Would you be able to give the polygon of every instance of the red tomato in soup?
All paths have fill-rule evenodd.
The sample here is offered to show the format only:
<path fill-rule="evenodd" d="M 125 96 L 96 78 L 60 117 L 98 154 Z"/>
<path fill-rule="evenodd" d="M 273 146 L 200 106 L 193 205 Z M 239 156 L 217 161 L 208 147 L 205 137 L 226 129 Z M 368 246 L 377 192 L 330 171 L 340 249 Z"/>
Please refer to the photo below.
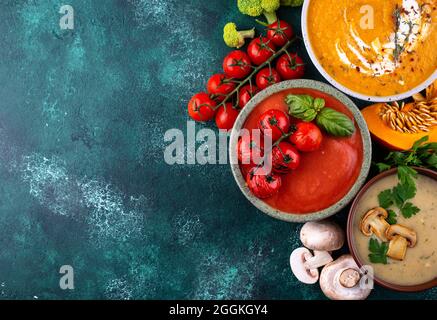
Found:
<path fill-rule="evenodd" d="M 215 115 L 216 102 L 210 98 L 208 94 L 202 92 L 197 94 L 192 97 L 188 104 L 188 112 L 190 116 L 193 120 L 201 122 L 202 121 L 208 121 L 213 119 Z"/>
<path fill-rule="evenodd" d="M 299 153 L 297 149 L 287 142 L 282 142 L 277 146 L 272 149 L 272 167 L 274 172 L 282 174 L 289 173 L 289 172 L 298 168 L 300 164 L 301 158 Z"/>
<path fill-rule="evenodd" d="M 244 52 L 240 50 L 235 50 L 228 54 L 224 59 L 223 65 L 223 69 L 227 77 L 231 78 L 240 79 L 247 77 L 252 71 L 251 61 L 248 55 Z"/>
<path fill-rule="evenodd" d="M 241 88 L 239 94 L 239 106 L 240 108 L 244 108 L 247 103 L 257 94 L 260 90 L 257 86 L 248 84 L 250 85 L 246 85 Z"/>
<path fill-rule="evenodd" d="M 254 167 L 249 171 L 247 175 L 246 182 L 251 192 L 257 197 L 261 199 L 265 199 L 270 197 L 276 194 L 280 190 L 282 182 L 281 177 L 273 172 L 268 174 L 265 172 L 263 168 Z"/>
<path fill-rule="evenodd" d="M 216 96 L 217 101 L 223 101 L 226 95 L 230 93 L 235 89 L 236 85 L 233 81 L 233 80 L 228 78 L 223 74 L 215 74 L 208 80 L 207 87 L 208 93 L 212 94 L 212 95 Z"/>
<path fill-rule="evenodd" d="M 258 128 L 263 132 L 265 136 L 271 136 L 272 142 L 276 141 L 284 134 L 288 133 L 290 128 L 290 121 L 288 115 L 282 111 L 275 109 L 270 109 L 261 115 L 258 122 Z"/>
<path fill-rule="evenodd" d="M 296 54 L 289 54 L 291 55 L 283 54 L 277 61 L 276 65 L 276 69 L 284 80 L 298 79 L 303 77 L 305 72 L 305 65 L 300 57 Z"/>
<path fill-rule="evenodd" d="M 256 83 L 258 87 L 262 90 L 272 85 L 280 82 L 281 78 L 278 72 L 274 69 L 268 67 L 259 71 L 256 77 Z"/>
<path fill-rule="evenodd" d="M 292 136 L 291 134 L 290 140 L 296 147 L 299 150 L 303 152 L 312 152 L 318 150 L 321 146 L 323 140 L 323 136 L 321 130 L 313 123 L 301 122 L 296 125 L 296 129 Z"/>
<path fill-rule="evenodd" d="M 229 130 L 233 128 L 235 122 L 239 114 L 239 111 L 234 108 L 231 103 L 226 103 L 225 106 L 220 106 L 217 112 L 215 120 L 216 124 L 219 129 Z"/>
<path fill-rule="evenodd" d="M 264 155 L 264 145 L 263 140 L 261 136 L 257 139 L 251 136 L 252 137 L 242 137 L 239 141 L 237 147 L 237 153 L 240 163 L 253 166 L 260 164 Z"/>
<path fill-rule="evenodd" d="M 281 47 L 285 45 L 288 41 L 292 39 L 293 35 L 293 30 L 291 26 L 286 22 L 282 20 L 280 20 L 273 23 L 268 26 L 267 37 L 269 39 L 273 42 L 273 44 L 279 47 Z"/>
<path fill-rule="evenodd" d="M 250 58 L 254 65 L 260 65 L 268 60 L 275 52 L 276 48 L 272 41 L 264 37 L 258 37 L 260 38 L 253 39 L 248 46 L 247 51 Z"/>

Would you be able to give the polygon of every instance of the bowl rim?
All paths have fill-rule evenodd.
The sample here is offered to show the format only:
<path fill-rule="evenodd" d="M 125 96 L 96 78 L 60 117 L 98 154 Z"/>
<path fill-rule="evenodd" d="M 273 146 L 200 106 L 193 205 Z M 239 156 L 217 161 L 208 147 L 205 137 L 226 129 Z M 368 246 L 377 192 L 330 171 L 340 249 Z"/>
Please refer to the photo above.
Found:
<path fill-rule="evenodd" d="M 352 256 L 360 268 L 365 264 L 361 259 L 355 248 L 355 244 L 353 235 L 354 231 L 353 225 L 355 216 L 357 215 L 357 207 L 359 202 L 368 189 L 378 181 L 386 177 L 396 174 L 397 170 L 398 169 L 394 168 L 381 173 L 376 176 L 366 183 L 357 195 L 351 207 L 349 212 L 346 231 L 349 250 Z M 385 288 L 401 292 L 417 292 L 427 290 L 437 286 L 437 276 L 434 280 L 421 284 L 407 286 L 403 285 L 397 285 L 381 279 L 374 275 L 374 281 L 379 285 Z M 429 169 L 414 167 L 414 168 L 418 173 L 431 178 L 437 181 L 437 172 Z"/>
<path fill-rule="evenodd" d="M 301 223 L 325 219 L 337 213 L 348 205 L 364 184 L 368 175 L 370 169 L 372 153 L 372 148 L 370 134 L 365 121 L 360 111 L 353 102 L 345 95 L 336 89 L 327 84 L 314 80 L 299 79 L 284 81 L 271 86 L 254 96 L 242 110 L 239 115 L 235 123 L 230 137 L 229 150 L 231 169 L 235 180 L 240 189 L 247 199 L 258 209 L 264 213 L 276 219 L 288 222 Z M 262 200 L 257 198 L 252 195 L 241 172 L 236 150 L 240 130 L 243 126 L 248 116 L 257 106 L 261 102 L 272 95 L 279 92 L 294 88 L 304 88 L 319 91 L 329 95 L 338 100 L 347 108 L 351 111 L 354 117 L 362 136 L 363 146 L 363 161 L 361 167 L 360 173 L 354 184 L 346 195 L 336 203 L 325 209 L 313 213 L 303 214 L 296 214 L 284 212 L 270 206 Z"/>
<path fill-rule="evenodd" d="M 422 83 L 406 92 L 400 94 L 388 96 L 372 96 L 357 92 L 350 89 L 340 83 L 327 73 L 320 63 L 313 50 L 308 32 L 308 11 L 311 0 L 305 0 L 303 5 L 301 19 L 301 25 L 303 38 L 305 46 L 310 58 L 317 69 L 328 82 L 338 89 L 351 96 L 364 101 L 379 102 L 388 102 L 402 100 L 409 98 L 415 94 L 420 92 L 432 84 L 437 78 L 437 70 L 435 70 L 433 74 Z"/>

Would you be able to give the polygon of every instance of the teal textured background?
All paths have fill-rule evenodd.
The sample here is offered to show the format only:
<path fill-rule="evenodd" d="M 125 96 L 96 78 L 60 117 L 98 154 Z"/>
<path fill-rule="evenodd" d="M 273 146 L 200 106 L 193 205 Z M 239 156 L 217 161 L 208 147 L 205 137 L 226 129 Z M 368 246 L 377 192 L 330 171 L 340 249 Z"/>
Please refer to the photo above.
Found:
<path fill-rule="evenodd" d="M 0 6 L 0 298 L 7 299 L 248 299 L 324 299 L 317 285 L 305 286 L 298 283 L 289 270 L 288 256 L 299 245 L 298 234 L 300 226 L 273 220 L 254 209 L 238 190 L 228 166 L 168 166 L 163 161 L 164 131 L 173 128 L 186 129 L 186 104 L 191 95 L 202 90 L 209 76 L 220 71 L 221 60 L 229 50 L 222 42 L 222 26 L 229 21 L 235 21 L 242 27 L 253 27 L 253 19 L 240 15 L 234 1 L 126 0 L 47 0 L 23 1 L 1 0 Z M 371 299 L 436 299 L 437 289 L 415 294 L 399 294 L 377 287 Z M 75 8 L 75 31 L 62 31 L 59 27 L 59 8 L 66 3 Z M 75 290 L 65 292 L 59 288 L 59 267 L 70 264 L 75 270 Z M 299 30 L 300 9 L 282 9 L 279 15 Z M 322 79 L 310 63 L 307 78 Z M 308 60 L 301 43 L 294 48 Z M 343 225 L 347 216 L 344 212 L 335 218 Z"/>

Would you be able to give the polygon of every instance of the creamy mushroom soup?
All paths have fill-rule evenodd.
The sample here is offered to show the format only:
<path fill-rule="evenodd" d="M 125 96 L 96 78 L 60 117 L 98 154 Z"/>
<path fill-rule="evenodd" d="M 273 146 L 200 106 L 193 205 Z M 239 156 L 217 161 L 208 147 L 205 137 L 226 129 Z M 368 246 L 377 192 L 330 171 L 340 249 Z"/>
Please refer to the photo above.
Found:
<path fill-rule="evenodd" d="M 373 208 L 378 207 L 378 194 L 382 191 L 393 187 L 398 184 L 398 179 L 396 175 L 391 175 L 380 180 L 373 184 L 365 193 L 360 200 L 357 206 L 357 213 L 355 216 L 353 233 L 356 252 L 363 263 L 367 265 L 373 265 L 375 276 L 382 280 L 395 285 L 409 286 L 423 284 L 437 278 L 437 181 L 423 175 L 419 175 L 417 181 L 417 196 L 410 201 L 422 210 L 411 218 L 407 219 L 398 214 L 397 223 L 405 226 L 415 231 L 417 235 L 417 243 L 414 248 L 408 248 L 404 261 L 397 261 L 392 259 L 388 259 L 388 264 L 374 264 L 369 261 L 369 242 L 370 238 L 364 235 L 360 230 L 360 221 L 367 212 Z"/>

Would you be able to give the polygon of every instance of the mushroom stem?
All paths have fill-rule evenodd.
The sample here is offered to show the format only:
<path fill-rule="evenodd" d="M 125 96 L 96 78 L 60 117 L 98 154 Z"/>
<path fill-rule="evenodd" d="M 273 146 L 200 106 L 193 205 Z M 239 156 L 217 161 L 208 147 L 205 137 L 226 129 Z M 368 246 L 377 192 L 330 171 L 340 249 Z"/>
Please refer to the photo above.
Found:
<path fill-rule="evenodd" d="M 399 235 L 395 235 L 391 240 L 389 244 L 389 247 L 387 252 L 387 256 L 391 258 L 399 261 L 403 261 L 405 258 L 406 253 L 408 244 L 408 240 L 405 238 Z"/>
<path fill-rule="evenodd" d="M 318 269 L 309 269 L 305 266 L 306 262 L 312 258 L 313 254 L 306 248 L 301 247 L 293 251 L 290 257 L 290 266 L 293 273 L 299 281 L 308 284 L 313 284 L 317 282 L 319 278 L 319 273 Z"/>
<path fill-rule="evenodd" d="M 401 261 L 405 259 L 406 252 L 408 247 L 414 247 L 417 242 L 417 236 L 415 231 L 409 228 L 399 224 L 395 224 L 390 226 L 386 231 L 386 236 L 390 241 L 388 250 L 387 254 L 390 258 Z"/>
<path fill-rule="evenodd" d="M 346 288 L 352 288 L 356 286 L 359 282 L 361 278 L 360 274 L 357 270 L 350 268 L 345 270 L 341 273 L 339 280 L 341 285 Z"/>
<path fill-rule="evenodd" d="M 329 253 L 325 251 L 314 251 L 314 256 L 308 259 L 305 263 L 305 268 L 309 270 L 317 269 L 324 266 L 329 263 L 333 261 L 333 259 Z"/>
<path fill-rule="evenodd" d="M 412 248 L 416 245 L 417 241 L 417 236 L 415 231 L 409 228 L 399 224 L 394 224 L 396 225 L 391 225 L 386 231 L 386 236 L 388 240 L 391 240 L 397 235 L 404 237 L 407 241 L 408 243 L 408 247 Z"/>

